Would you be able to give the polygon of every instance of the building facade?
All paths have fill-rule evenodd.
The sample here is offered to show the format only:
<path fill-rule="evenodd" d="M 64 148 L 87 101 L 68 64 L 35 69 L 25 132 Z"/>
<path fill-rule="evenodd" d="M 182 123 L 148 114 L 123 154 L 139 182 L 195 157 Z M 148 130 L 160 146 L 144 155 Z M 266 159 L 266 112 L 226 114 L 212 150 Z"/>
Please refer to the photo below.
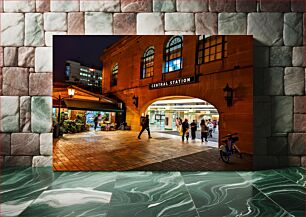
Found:
<path fill-rule="evenodd" d="M 85 66 L 81 65 L 80 63 L 68 60 L 67 62 L 66 60 L 65 71 L 65 81 L 71 83 L 75 83 L 79 84 L 83 86 L 87 86 L 101 89 L 102 72 L 99 70 L 95 69 Z"/>
<path fill-rule="evenodd" d="M 124 102 L 126 109 L 126 121 L 135 131 L 140 129 L 140 118 L 151 104 L 162 99 L 174 99 L 192 97 L 201 99 L 213 105 L 218 111 L 220 119 L 219 139 L 229 133 L 239 133 L 241 150 L 247 153 L 253 153 L 253 40 L 251 36 L 215 36 L 209 37 L 199 36 L 130 36 L 124 38 L 106 50 L 101 57 L 103 67 L 102 92 L 107 95 L 114 96 Z M 224 88 L 228 85 L 232 91 L 233 95 L 231 104 L 225 100 L 225 93 Z"/>

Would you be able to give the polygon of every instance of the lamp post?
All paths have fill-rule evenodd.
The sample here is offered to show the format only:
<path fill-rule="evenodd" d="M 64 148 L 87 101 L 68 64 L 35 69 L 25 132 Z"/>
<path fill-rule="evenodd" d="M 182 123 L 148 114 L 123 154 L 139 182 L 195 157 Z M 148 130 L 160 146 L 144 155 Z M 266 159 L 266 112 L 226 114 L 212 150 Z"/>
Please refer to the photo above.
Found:
<path fill-rule="evenodd" d="M 228 107 L 232 106 L 233 100 L 233 90 L 230 86 L 229 88 L 228 82 L 225 87 L 224 89 L 223 87 L 224 94 L 224 98 L 227 103 L 227 105 Z"/>
<path fill-rule="evenodd" d="M 59 103 L 58 112 L 58 126 L 60 123 L 60 118 L 61 102 L 62 100 L 66 98 L 62 98 L 60 94 L 58 98 L 57 97 L 53 97 L 57 99 Z M 72 98 L 74 96 L 75 90 L 72 86 L 70 86 L 67 88 L 68 92 L 68 96 L 70 96 L 67 98 Z"/>

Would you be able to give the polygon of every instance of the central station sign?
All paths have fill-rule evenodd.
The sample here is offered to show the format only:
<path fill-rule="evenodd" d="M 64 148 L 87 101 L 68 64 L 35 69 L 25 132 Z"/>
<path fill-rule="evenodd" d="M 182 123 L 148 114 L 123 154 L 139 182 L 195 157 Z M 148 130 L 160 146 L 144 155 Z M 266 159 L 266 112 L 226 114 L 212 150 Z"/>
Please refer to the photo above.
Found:
<path fill-rule="evenodd" d="M 177 86 L 186 84 L 195 83 L 196 80 L 194 76 L 190 76 L 190 77 L 179 78 L 165 81 L 157 82 L 149 84 L 149 89 L 156 89 L 168 87 Z"/>

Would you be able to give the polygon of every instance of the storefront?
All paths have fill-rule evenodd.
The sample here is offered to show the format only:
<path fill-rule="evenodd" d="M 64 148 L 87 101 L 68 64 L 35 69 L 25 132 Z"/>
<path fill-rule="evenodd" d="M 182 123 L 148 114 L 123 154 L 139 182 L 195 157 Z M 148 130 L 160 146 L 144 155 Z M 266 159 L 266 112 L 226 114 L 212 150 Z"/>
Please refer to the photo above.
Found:
<path fill-rule="evenodd" d="M 150 105 L 159 100 L 170 100 L 189 97 L 204 100 L 217 109 L 218 114 L 201 114 L 220 120 L 219 138 L 229 133 L 239 133 L 243 152 L 252 153 L 253 146 L 253 36 L 213 36 L 209 37 L 199 36 L 132 36 L 124 38 L 104 51 L 100 59 L 103 63 L 102 94 L 112 95 L 123 101 L 126 106 L 126 121 L 135 131 L 140 129 L 140 117 L 146 113 Z M 175 112 L 171 114 L 164 111 L 151 111 L 151 122 L 167 125 L 173 128 L 173 118 L 179 115 L 193 119 L 196 114 L 192 114 L 192 110 L 182 114 Z"/>
<path fill-rule="evenodd" d="M 70 86 L 66 84 L 55 84 L 53 90 L 53 124 L 54 128 L 59 128 L 54 131 L 60 131 L 60 133 L 73 133 L 86 131 L 94 129 L 94 120 L 97 116 L 98 120 L 98 130 L 113 130 L 117 129 L 118 125 L 122 119 L 124 113 L 124 109 L 120 108 L 121 104 L 114 100 L 88 91 L 76 86 Z M 72 90 L 73 94 L 70 94 Z M 67 89 L 71 89 L 70 91 Z"/>

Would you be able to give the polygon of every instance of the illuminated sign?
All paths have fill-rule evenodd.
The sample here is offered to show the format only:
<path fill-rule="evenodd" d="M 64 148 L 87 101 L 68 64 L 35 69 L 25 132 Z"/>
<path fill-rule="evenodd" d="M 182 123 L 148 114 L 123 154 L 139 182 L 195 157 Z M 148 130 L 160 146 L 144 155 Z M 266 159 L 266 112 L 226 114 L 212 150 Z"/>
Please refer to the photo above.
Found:
<path fill-rule="evenodd" d="M 157 82 L 149 84 L 149 89 L 156 89 L 168 87 L 177 86 L 186 84 L 195 83 L 196 81 L 195 77 L 193 76 L 189 77 L 187 77 L 174 79 L 165 81 Z"/>

